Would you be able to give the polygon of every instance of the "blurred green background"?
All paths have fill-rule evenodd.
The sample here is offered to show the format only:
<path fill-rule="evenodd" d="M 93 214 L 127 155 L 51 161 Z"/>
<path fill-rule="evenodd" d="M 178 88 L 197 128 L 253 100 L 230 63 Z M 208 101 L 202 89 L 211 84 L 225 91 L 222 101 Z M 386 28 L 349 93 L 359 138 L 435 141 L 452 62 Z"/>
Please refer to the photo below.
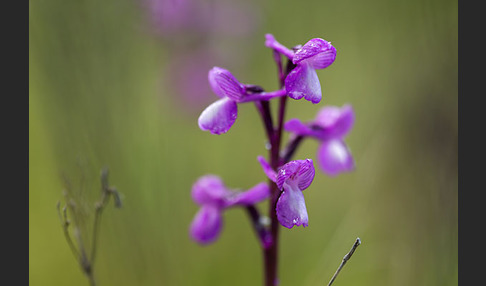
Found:
<path fill-rule="evenodd" d="M 166 63 L 201 43 L 215 54 L 228 54 L 209 64 L 229 68 L 241 82 L 263 85 L 268 90 L 277 88 L 276 68 L 268 48 L 264 47 L 264 33 L 272 33 L 283 44 L 290 47 L 318 37 L 331 41 L 338 51 L 336 61 L 327 69 L 318 71 L 324 98 L 317 106 L 304 100 L 288 102 L 287 119 L 295 117 L 310 121 L 322 106 L 352 104 L 356 113 L 356 124 L 346 140 L 358 165 L 355 172 L 331 178 L 318 171 L 311 187 L 304 192 L 310 221 L 307 228 L 281 229 L 279 285 L 326 285 L 358 235 L 363 242 L 333 285 L 457 285 L 457 232 L 458 38 L 457 1 L 422 0 L 400 1 L 247 1 L 255 26 L 245 35 L 214 32 L 208 37 L 186 33 L 166 36 L 151 31 L 146 6 L 135 0 L 78 1 L 32 0 L 29 4 L 29 87 L 29 277 L 31 285 L 89 285 L 65 241 L 56 211 L 56 202 L 64 203 L 62 173 L 81 191 L 82 200 L 92 203 L 99 195 L 99 172 L 104 165 L 110 169 L 110 181 L 123 195 L 124 207 L 116 210 L 110 202 L 102 217 L 95 273 L 99 285 L 261 285 L 263 280 L 261 253 L 245 212 L 238 208 L 224 213 L 224 229 L 217 243 L 201 248 L 188 236 L 188 227 L 198 208 L 190 198 L 191 185 L 200 175 L 219 174 L 230 188 L 247 188 L 266 179 L 256 160 L 257 155 L 266 155 L 263 127 L 253 104 L 240 104 L 238 120 L 227 134 L 216 136 L 198 129 L 197 118 L 206 105 L 216 99 L 215 94 L 204 98 L 197 107 L 181 98 L 168 78 L 172 70 Z M 295 159 L 316 158 L 317 142 L 308 140 L 297 151 Z M 179 80 L 191 85 L 190 76 Z M 267 204 L 258 207 L 266 212 Z M 209 89 L 207 83 L 199 89 Z"/>

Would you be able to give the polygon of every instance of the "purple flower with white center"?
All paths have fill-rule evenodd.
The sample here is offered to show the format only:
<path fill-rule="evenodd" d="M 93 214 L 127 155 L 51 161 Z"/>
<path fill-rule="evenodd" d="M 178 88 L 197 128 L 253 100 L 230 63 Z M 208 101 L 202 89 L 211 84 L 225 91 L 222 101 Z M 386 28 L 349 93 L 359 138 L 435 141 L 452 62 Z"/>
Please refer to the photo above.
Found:
<path fill-rule="evenodd" d="M 328 67 L 334 62 L 336 55 L 336 49 L 328 42 L 320 38 L 316 38 L 312 39 L 294 52 L 288 49 L 276 41 L 272 34 L 266 34 L 266 46 L 275 50 L 288 57 L 296 67 L 288 74 L 285 80 L 285 88 L 289 97 L 297 100 L 303 98 L 315 104 L 320 102 L 322 97 L 321 86 L 315 69 L 323 69 Z"/>
<path fill-rule="evenodd" d="M 229 130 L 236 120 L 238 112 L 237 103 L 241 103 L 254 101 L 269 100 L 276 97 L 287 95 L 284 89 L 271 92 L 263 92 L 255 93 L 252 89 L 253 85 L 245 85 L 240 83 L 228 70 L 214 66 L 209 72 L 208 79 L 213 92 L 221 98 L 207 107 L 201 114 L 198 120 L 199 127 L 203 130 L 208 130 L 213 134 L 221 134 L 225 133 Z"/>
<path fill-rule="evenodd" d="M 190 235 L 196 241 L 201 244 L 207 244 L 216 240 L 220 233 L 223 223 L 222 218 L 222 214 L 225 209 L 238 205 L 243 206 L 251 206 L 265 199 L 269 196 L 269 188 L 267 184 L 262 182 L 256 185 L 250 189 L 244 192 L 239 192 L 235 190 L 231 190 L 227 188 L 219 177 L 214 175 L 207 175 L 198 179 L 193 185 L 191 194 L 194 201 L 201 206 L 200 210 L 195 216 L 190 227 Z"/>
<path fill-rule="evenodd" d="M 277 184 L 278 189 L 283 190 L 277 202 L 276 209 L 277 217 L 281 225 L 287 228 L 291 228 L 294 226 L 308 226 L 308 215 L 303 194 L 303 190 L 307 189 L 314 179 L 315 171 L 312 160 L 311 159 L 291 161 L 279 168 L 277 172 L 275 172 L 264 158 L 259 155 L 258 159 L 264 171 L 268 178 Z"/>
<path fill-rule="evenodd" d="M 292 132 L 299 136 L 307 136 L 315 138 L 321 141 L 317 156 L 319 165 L 324 172 L 332 176 L 338 175 L 339 173 L 352 171 L 355 167 L 355 163 L 350 151 L 344 141 L 344 137 L 349 133 L 354 123 L 355 117 L 353 109 L 350 105 L 345 105 L 341 108 L 334 106 L 326 106 L 319 111 L 314 121 L 307 123 L 303 123 L 298 119 L 292 119 L 287 122 L 284 127 L 286 131 Z"/>

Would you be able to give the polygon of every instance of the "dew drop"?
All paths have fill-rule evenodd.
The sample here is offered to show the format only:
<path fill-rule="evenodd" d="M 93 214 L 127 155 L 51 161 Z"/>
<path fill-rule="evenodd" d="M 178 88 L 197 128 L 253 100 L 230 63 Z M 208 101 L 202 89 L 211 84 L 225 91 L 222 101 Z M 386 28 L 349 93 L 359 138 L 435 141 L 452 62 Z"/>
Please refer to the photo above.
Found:
<path fill-rule="evenodd" d="M 269 226 L 271 222 L 270 218 L 267 216 L 261 216 L 260 219 L 260 223 L 265 226 Z"/>
<path fill-rule="evenodd" d="M 271 143 L 267 141 L 266 143 L 265 141 L 265 148 L 266 150 L 270 150 L 272 146 Z"/>

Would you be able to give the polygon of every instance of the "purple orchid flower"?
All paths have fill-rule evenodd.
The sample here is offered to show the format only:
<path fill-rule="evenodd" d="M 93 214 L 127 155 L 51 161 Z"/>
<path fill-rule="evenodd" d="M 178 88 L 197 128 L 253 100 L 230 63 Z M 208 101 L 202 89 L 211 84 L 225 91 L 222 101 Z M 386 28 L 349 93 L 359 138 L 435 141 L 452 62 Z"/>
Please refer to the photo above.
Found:
<path fill-rule="evenodd" d="M 322 69 L 326 68 L 332 64 L 336 57 L 336 49 L 328 42 L 320 38 L 315 38 L 310 40 L 305 44 L 294 52 L 277 42 L 272 34 L 267 34 L 265 45 L 275 50 L 289 58 L 296 67 L 288 74 L 285 80 L 285 88 L 289 97 L 297 100 L 303 98 L 315 104 L 320 102 L 322 95 L 320 82 L 317 76 L 316 69 Z"/>
<path fill-rule="evenodd" d="M 195 32 L 222 36 L 247 36 L 254 32 L 261 21 L 258 9 L 249 3 L 241 3 L 233 1 L 217 0 L 206 1 L 186 0 L 142 0 L 141 2 L 148 15 L 148 19 L 151 23 L 155 32 L 159 33 L 162 36 L 174 37 L 181 33 L 193 33 Z"/>
<path fill-rule="evenodd" d="M 207 175 L 198 179 L 193 185 L 191 194 L 194 201 L 201 206 L 200 210 L 195 216 L 190 227 L 190 235 L 196 241 L 201 244 L 208 244 L 216 240 L 219 235 L 223 225 L 222 214 L 225 209 L 238 205 L 247 206 L 252 205 L 266 199 L 269 195 L 269 188 L 267 184 L 263 182 L 256 185 L 250 189 L 244 192 L 239 192 L 235 190 L 231 190 L 227 188 L 219 177 L 214 175 Z"/>
<path fill-rule="evenodd" d="M 241 84 L 228 70 L 214 66 L 209 72 L 208 77 L 210 85 L 214 93 L 222 98 L 207 107 L 201 114 L 198 120 L 198 123 L 201 130 L 208 130 L 213 134 L 221 134 L 225 133 L 229 130 L 236 120 L 238 111 L 237 103 L 265 100 L 269 100 L 275 97 L 285 96 L 286 93 L 284 89 L 271 92 L 266 92 L 254 93 L 251 88 L 254 86 Z"/>
<path fill-rule="evenodd" d="M 355 166 L 354 160 L 349 149 L 345 143 L 344 138 L 351 129 L 354 123 L 355 117 L 353 109 L 350 105 L 345 105 L 341 108 L 333 106 L 326 106 L 319 111 L 314 121 L 305 124 L 298 119 L 292 119 L 287 122 L 284 127 L 287 131 L 295 133 L 296 135 L 313 137 L 321 141 L 317 156 L 319 165 L 323 171 L 329 175 L 334 176 L 342 172 L 348 172 L 354 170 Z"/>
<path fill-rule="evenodd" d="M 314 179 L 315 171 L 312 160 L 311 159 L 291 161 L 279 168 L 276 173 L 264 158 L 259 155 L 258 160 L 268 178 L 276 183 L 278 188 L 283 191 L 280 196 L 277 202 L 276 209 L 277 217 L 281 225 L 289 229 L 294 226 L 308 226 L 308 215 L 303 194 L 303 190 L 307 189 Z"/>

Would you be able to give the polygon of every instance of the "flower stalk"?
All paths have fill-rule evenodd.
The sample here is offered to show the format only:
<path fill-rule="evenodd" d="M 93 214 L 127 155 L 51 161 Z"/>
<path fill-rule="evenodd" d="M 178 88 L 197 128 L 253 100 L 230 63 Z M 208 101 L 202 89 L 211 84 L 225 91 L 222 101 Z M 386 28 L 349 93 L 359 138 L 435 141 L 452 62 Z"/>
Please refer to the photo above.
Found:
<path fill-rule="evenodd" d="M 237 119 L 239 104 L 254 102 L 263 124 L 268 144 L 268 162 L 263 156 L 258 156 L 258 160 L 268 180 L 245 192 L 236 192 L 226 187 L 217 176 L 203 176 L 193 185 L 192 196 L 194 201 L 201 206 L 190 227 L 190 233 L 193 239 L 202 244 L 210 243 L 217 239 L 222 227 L 222 211 L 230 206 L 245 207 L 255 232 L 262 246 L 265 286 L 274 286 L 278 284 L 278 254 L 280 225 L 290 229 L 296 226 L 308 227 L 308 216 L 303 191 L 311 185 L 315 174 L 313 159 L 291 160 L 299 145 L 307 138 L 314 138 L 322 142 L 318 153 L 320 166 L 329 176 L 353 170 L 354 162 L 347 146 L 344 142 L 344 136 L 348 133 L 354 122 L 354 112 L 348 105 L 342 108 L 332 107 L 324 108 L 313 122 L 304 123 L 295 118 L 285 122 L 286 109 L 289 97 L 295 100 L 304 99 L 317 105 L 322 99 L 321 86 L 315 70 L 327 68 L 335 61 L 336 49 L 328 42 L 319 38 L 312 39 L 302 46 L 298 45 L 290 49 L 276 41 L 272 34 L 267 34 L 265 45 L 272 50 L 272 55 L 277 67 L 279 90 L 267 92 L 261 86 L 241 83 L 229 71 L 219 67 L 214 67 L 209 71 L 208 79 L 213 92 L 220 98 L 203 111 L 198 120 L 199 128 L 218 135 L 228 132 Z M 268 218 L 263 219 L 254 204 L 268 198 Z M 278 99 L 278 107 L 275 120 L 272 116 L 270 103 L 274 99 Z M 290 140 L 282 151 L 283 131 L 291 132 Z M 287 59 L 284 67 L 282 57 Z M 234 199 L 245 196 L 245 199 Z"/>
<path fill-rule="evenodd" d="M 270 231 L 273 243 L 269 249 L 264 249 L 265 279 L 265 286 L 273 286 L 278 284 L 277 275 L 278 259 L 279 223 L 276 212 L 276 206 L 280 196 L 280 192 L 277 187 L 276 183 L 269 180 L 269 185 L 271 192 L 271 198 L 269 202 Z M 281 165 L 282 162 L 279 156 L 280 152 L 281 140 L 287 99 L 287 95 L 286 97 L 281 97 L 279 102 L 278 123 L 277 130 L 272 127 L 273 131 L 269 140 L 271 143 L 270 156 L 270 160 L 273 170 L 277 170 Z M 276 60 L 278 71 L 280 86 L 282 88 L 284 84 L 284 80 L 287 74 L 283 72 L 281 57 L 275 57 L 276 51 L 274 51 L 274 58 L 279 60 Z"/>

